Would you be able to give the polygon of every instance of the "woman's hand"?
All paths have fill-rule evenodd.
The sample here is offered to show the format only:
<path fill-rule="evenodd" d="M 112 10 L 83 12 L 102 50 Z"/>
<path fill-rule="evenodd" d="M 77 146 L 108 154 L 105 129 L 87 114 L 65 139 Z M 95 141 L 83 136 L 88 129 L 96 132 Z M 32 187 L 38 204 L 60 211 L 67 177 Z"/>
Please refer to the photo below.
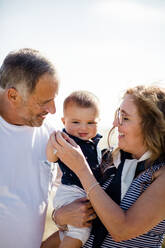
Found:
<path fill-rule="evenodd" d="M 57 154 L 56 154 L 60 159 L 62 161 L 73 171 L 78 175 L 84 170 L 88 169 L 89 170 L 90 170 L 89 166 L 79 146 L 66 134 L 59 131 L 57 131 L 54 136 L 51 137 L 51 143 L 56 150 L 57 150 Z"/>
<path fill-rule="evenodd" d="M 55 211 L 54 218 L 56 224 L 62 226 L 68 224 L 78 227 L 87 227 L 91 226 L 91 221 L 96 218 L 96 215 L 91 205 L 91 204 L 87 198 L 80 198 L 67 205 L 62 207 Z"/>

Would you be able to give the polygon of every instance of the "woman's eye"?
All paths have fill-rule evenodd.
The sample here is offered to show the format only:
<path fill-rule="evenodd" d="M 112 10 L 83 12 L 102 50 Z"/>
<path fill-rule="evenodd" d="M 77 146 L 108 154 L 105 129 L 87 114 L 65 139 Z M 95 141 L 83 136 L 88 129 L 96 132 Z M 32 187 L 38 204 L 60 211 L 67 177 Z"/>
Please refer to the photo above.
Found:
<path fill-rule="evenodd" d="M 125 121 L 130 120 L 126 117 L 123 117 L 124 122 Z"/>

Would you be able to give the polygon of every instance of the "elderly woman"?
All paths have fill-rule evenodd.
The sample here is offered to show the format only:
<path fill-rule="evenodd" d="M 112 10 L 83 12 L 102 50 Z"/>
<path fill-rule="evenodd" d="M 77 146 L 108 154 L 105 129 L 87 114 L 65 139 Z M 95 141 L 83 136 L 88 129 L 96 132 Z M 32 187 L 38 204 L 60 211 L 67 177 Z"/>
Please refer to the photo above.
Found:
<path fill-rule="evenodd" d="M 58 156 L 70 169 L 74 171 L 79 178 L 85 190 L 93 208 L 98 217 L 93 223 L 93 229 L 89 238 L 83 248 L 98 247 L 118 247 L 128 248 L 145 247 L 161 247 L 165 230 L 165 90 L 155 86 L 146 87 L 142 86 L 138 86 L 134 88 L 128 89 L 124 95 L 123 100 L 116 114 L 113 125 L 118 131 L 118 148 L 106 156 L 106 166 L 105 170 L 106 178 L 102 186 L 99 185 L 92 173 L 79 147 L 67 136 L 58 131 L 52 144 L 57 151 Z M 65 211 L 59 211 L 55 220 L 62 220 Z"/>

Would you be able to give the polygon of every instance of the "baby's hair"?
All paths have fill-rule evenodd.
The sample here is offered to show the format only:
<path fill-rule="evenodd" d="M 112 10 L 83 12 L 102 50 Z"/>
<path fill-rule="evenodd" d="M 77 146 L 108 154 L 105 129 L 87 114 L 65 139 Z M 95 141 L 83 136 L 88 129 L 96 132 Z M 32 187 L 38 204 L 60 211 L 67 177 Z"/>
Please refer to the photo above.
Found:
<path fill-rule="evenodd" d="M 85 91 L 81 90 L 79 91 L 75 91 L 70 94 L 64 101 L 63 106 L 63 111 L 65 111 L 70 104 L 75 104 L 79 107 L 86 108 L 94 108 L 98 114 L 99 116 L 100 110 L 100 103 L 98 97 L 92 93 L 88 91 Z"/>

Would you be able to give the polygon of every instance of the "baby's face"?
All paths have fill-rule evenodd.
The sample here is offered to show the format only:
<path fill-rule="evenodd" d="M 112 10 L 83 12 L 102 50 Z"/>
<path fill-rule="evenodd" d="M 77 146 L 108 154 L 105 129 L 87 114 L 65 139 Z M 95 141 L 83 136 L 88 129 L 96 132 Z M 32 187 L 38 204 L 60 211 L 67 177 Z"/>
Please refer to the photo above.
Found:
<path fill-rule="evenodd" d="M 66 110 L 64 112 L 64 116 L 62 119 L 62 121 L 65 127 L 66 131 L 70 134 L 79 138 L 83 140 L 89 140 L 94 137 L 95 137 L 97 133 L 98 123 L 99 119 L 98 114 L 95 109 L 91 107 L 89 108 L 84 107 L 80 107 L 73 103 L 68 105 Z"/>

